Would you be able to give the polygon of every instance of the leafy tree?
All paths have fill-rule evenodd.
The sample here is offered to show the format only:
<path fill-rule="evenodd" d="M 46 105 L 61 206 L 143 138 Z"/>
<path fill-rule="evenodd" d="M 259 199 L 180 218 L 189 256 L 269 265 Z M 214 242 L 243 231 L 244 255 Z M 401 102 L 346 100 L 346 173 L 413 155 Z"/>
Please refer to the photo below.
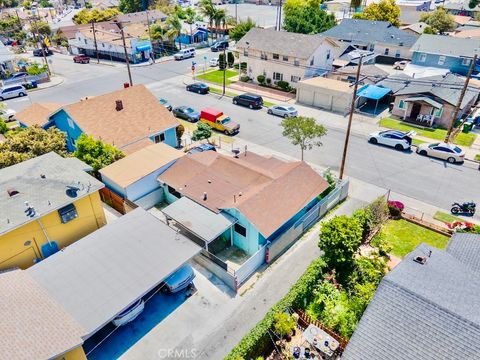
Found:
<path fill-rule="evenodd" d="M 46 66 L 43 65 L 43 66 L 35 62 L 32 65 L 28 66 L 26 70 L 29 75 L 39 75 L 47 71 Z"/>
<path fill-rule="evenodd" d="M 68 46 L 68 40 L 59 28 L 52 36 L 52 41 L 57 45 L 58 45 L 66 47 Z"/>
<path fill-rule="evenodd" d="M 437 31 L 431 27 L 429 26 L 425 27 L 425 28 L 423 32 L 425 34 L 437 34 Z"/>
<path fill-rule="evenodd" d="M 73 20 L 75 24 L 87 24 L 93 22 L 97 22 L 110 21 L 116 16 L 120 14 L 119 10 L 115 8 L 101 10 L 95 9 L 91 10 L 83 9 L 74 16 Z"/>
<path fill-rule="evenodd" d="M 30 10 L 32 7 L 32 3 L 28 0 L 27 0 L 23 2 L 22 5 L 24 8 L 25 9 Z"/>
<path fill-rule="evenodd" d="M 281 123 L 283 130 L 282 135 L 290 139 L 293 145 L 300 145 L 301 149 L 301 159 L 303 162 L 304 156 L 304 150 L 310 150 L 315 146 L 321 146 L 322 144 L 319 139 L 327 133 L 327 129 L 323 125 L 317 124 L 314 118 L 310 117 L 297 116 L 297 117 L 286 118 Z"/>
<path fill-rule="evenodd" d="M 357 219 L 342 215 L 335 217 L 327 222 L 323 223 L 320 234 L 320 239 L 318 245 L 324 253 L 323 257 L 329 268 L 334 269 L 343 277 L 347 274 L 352 267 L 354 259 L 354 255 L 361 243 L 363 230 Z"/>
<path fill-rule="evenodd" d="M 54 127 L 45 130 L 38 126 L 33 126 L 26 129 L 11 133 L 6 137 L 6 141 L 0 144 L 0 169 L 44 154 L 53 151 L 62 156 L 67 156 L 66 145 L 66 134 Z"/>
<path fill-rule="evenodd" d="M 160 23 L 155 23 L 151 25 L 150 24 L 150 29 L 151 39 L 154 41 L 164 40 L 167 36 L 166 34 L 168 29 L 164 24 Z"/>
<path fill-rule="evenodd" d="M 473 8 L 477 7 L 480 2 L 479 0 L 470 0 L 468 5 L 470 9 L 475 9 Z M 478 13 L 477 14 L 478 16 Z"/>
<path fill-rule="evenodd" d="M 49 7 L 53 7 L 53 4 L 47 0 L 42 0 L 41 2 L 40 0 L 39 6 L 43 8 Z"/>
<path fill-rule="evenodd" d="M 36 21 L 31 24 L 31 31 L 37 34 L 47 36 L 51 35 L 52 31 L 49 24 L 45 21 Z"/>
<path fill-rule="evenodd" d="M 363 9 L 362 13 L 355 13 L 352 18 L 358 19 L 378 21 L 386 21 L 390 22 L 393 26 L 400 26 L 400 19 L 399 21 L 400 14 L 400 6 L 396 5 L 395 0 L 382 0 L 378 3 L 371 3 Z"/>
<path fill-rule="evenodd" d="M 227 54 L 227 59 L 228 67 L 232 67 L 234 63 L 235 59 L 233 52 L 229 51 Z"/>
<path fill-rule="evenodd" d="M 184 22 L 189 25 L 190 29 L 190 37 L 193 44 L 193 34 L 192 25 L 196 23 L 197 21 L 201 21 L 202 17 L 196 13 L 195 9 L 188 7 L 184 12 Z"/>
<path fill-rule="evenodd" d="M 242 21 L 237 24 L 234 28 L 230 29 L 229 33 L 229 37 L 234 40 L 238 41 L 251 29 L 256 27 L 256 26 L 255 22 L 250 18 L 248 18 L 244 21 Z"/>
<path fill-rule="evenodd" d="M 284 6 L 284 18 L 283 27 L 284 31 L 307 34 L 314 34 L 325 31 L 334 26 L 335 24 L 335 16 L 332 14 L 328 14 L 323 10 L 320 9 L 320 1 L 301 1 L 298 6 L 293 6 L 291 2 L 287 1 Z"/>
<path fill-rule="evenodd" d="M 5 134 L 7 133 L 9 129 L 7 125 L 4 120 L 0 118 L 0 134 Z"/>
<path fill-rule="evenodd" d="M 193 131 L 192 137 L 190 138 L 194 141 L 197 141 L 210 138 L 212 135 L 212 131 L 211 127 L 203 122 L 198 122 L 197 125 L 197 129 Z"/>
<path fill-rule="evenodd" d="M 226 61 L 225 56 L 222 52 L 220 55 L 219 53 L 219 68 L 220 70 L 224 70 L 225 69 L 227 64 Z"/>
<path fill-rule="evenodd" d="M 132 13 L 141 11 L 145 10 L 143 4 L 142 0 L 120 0 L 119 5 L 119 10 L 123 13 Z"/>
<path fill-rule="evenodd" d="M 446 10 L 442 7 L 437 7 L 435 11 L 425 13 L 420 17 L 420 21 L 424 22 L 435 31 L 441 34 L 454 30 L 456 26 L 456 24 L 452 15 L 446 12 Z"/>
<path fill-rule="evenodd" d="M 285 312 L 279 312 L 274 315 L 275 320 L 274 327 L 276 333 L 282 337 L 289 336 L 292 332 L 295 327 L 295 321 L 291 315 Z"/>
<path fill-rule="evenodd" d="M 200 13 L 208 19 L 209 27 L 212 32 L 213 32 L 213 28 L 214 23 L 216 14 L 216 8 L 212 0 L 200 0 L 199 4 L 198 4 L 200 11 Z M 213 33 L 212 34 L 212 39 L 213 37 Z"/>
<path fill-rule="evenodd" d="M 76 149 L 74 156 L 81 160 L 92 167 L 94 171 L 97 171 L 124 157 L 124 153 L 112 145 L 96 139 L 83 133 L 78 139 L 76 145 Z"/>
<path fill-rule="evenodd" d="M 18 7 L 19 3 L 18 0 L 2 0 L 0 3 L 0 7 L 9 8 L 13 8 Z"/>
<path fill-rule="evenodd" d="M 173 39 L 174 42 L 176 38 L 178 38 L 179 46 L 181 50 L 181 43 L 179 37 L 181 36 L 182 26 L 182 22 L 178 15 L 174 14 L 168 18 L 166 22 L 168 27 L 166 34 L 168 38 Z"/>
<path fill-rule="evenodd" d="M 217 38 L 218 38 L 218 29 L 223 26 L 223 33 L 224 37 L 226 35 L 226 31 L 227 15 L 226 9 L 220 8 L 222 9 L 216 9 L 214 18 L 215 26 L 215 30 Z"/>
<path fill-rule="evenodd" d="M 360 7 L 362 3 L 362 0 L 351 0 L 350 3 L 350 7 L 355 9 Z"/>

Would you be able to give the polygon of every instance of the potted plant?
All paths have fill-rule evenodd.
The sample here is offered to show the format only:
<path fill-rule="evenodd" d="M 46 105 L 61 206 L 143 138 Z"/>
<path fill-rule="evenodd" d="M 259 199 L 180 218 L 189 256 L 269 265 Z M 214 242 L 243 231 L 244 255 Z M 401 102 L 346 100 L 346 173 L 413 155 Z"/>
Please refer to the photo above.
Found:
<path fill-rule="evenodd" d="M 282 339 L 284 338 L 288 341 L 290 341 L 292 333 L 295 328 L 296 323 L 294 319 L 290 314 L 284 312 L 280 312 L 275 314 L 275 320 L 274 327 L 275 331 Z"/>

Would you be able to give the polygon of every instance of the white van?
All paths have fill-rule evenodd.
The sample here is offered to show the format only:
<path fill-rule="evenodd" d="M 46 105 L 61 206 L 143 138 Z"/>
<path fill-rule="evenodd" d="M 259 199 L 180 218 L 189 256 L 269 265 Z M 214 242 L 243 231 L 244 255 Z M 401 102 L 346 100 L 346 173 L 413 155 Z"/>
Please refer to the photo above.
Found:
<path fill-rule="evenodd" d="M 175 60 L 180 60 L 190 58 L 195 56 L 195 49 L 193 48 L 188 48 L 180 50 L 175 54 L 173 55 Z"/>
<path fill-rule="evenodd" d="M 0 101 L 16 97 L 20 97 L 25 96 L 27 92 L 24 86 L 20 85 L 7 85 L 0 88 Z"/>

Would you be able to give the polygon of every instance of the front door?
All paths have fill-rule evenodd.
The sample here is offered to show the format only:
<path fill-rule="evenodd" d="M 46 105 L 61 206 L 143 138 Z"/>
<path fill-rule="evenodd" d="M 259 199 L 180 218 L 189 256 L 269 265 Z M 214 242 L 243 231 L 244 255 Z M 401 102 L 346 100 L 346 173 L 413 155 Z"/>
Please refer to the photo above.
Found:
<path fill-rule="evenodd" d="M 413 103 L 412 108 L 410 115 L 411 118 L 415 120 L 419 114 L 421 109 L 421 104 L 417 103 Z"/>

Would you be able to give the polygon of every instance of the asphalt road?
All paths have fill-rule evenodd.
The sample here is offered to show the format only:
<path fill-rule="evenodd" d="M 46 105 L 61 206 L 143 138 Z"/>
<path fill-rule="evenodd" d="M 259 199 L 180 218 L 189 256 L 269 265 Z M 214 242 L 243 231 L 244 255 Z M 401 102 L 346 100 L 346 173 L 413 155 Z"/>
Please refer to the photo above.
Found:
<path fill-rule="evenodd" d="M 346 171 L 347 175 L 411 197 L 441 208 L 448 209 L 453 201 L 480 200 L 480 191 L 479 172 L 473 164 L 453 165 L 437 160 L 421 157 L 413 153 L 402 153 L 389 148 L 368 144 L 366 140 L 369 131 L 357 126 L 357 130 L 351 135 Z M 183 61 L 170 61 L 144 67 L 132 67 L 133 80 L 135 84 L 142 83 L 147 85 L 157 96 L 166 98 L 174 105 L 189 105 L 199 110 L 206 106 L 213 106 L 222 110 L 241 125 L 241 131 L 237 136 L 244 139 L 291 156 L 300 157 L 300 150 L 281 134 L 280 119 L 267 114 L 265 110 L 252 110 L 233 105 L 230 99 L 212 95 L 204 96 L 185 92 L 183 82 L 191 81 L 186 74 L 190 73 L 191 59 Z M 18 111 L 27 106 L 32 102 L 51 102 L 68 103 L 77 101 L 84 96 L 97 95 L 119 89 L 128 79 L 125 65 L 118 66 L 73 64 L 70 57 L 54 55 L 52 69 L 66 78 L 65 82 L 58 86 L 33 93 L 27 98 L 8 100 L 8 106 Z M 307 113 L 328 127 L 328 134 L 322 141 L 324 146 L 305 152 L 305 161 L 338 170 L 344 141 L 346 119 L 341 116 L 318 110 L 298 106 L 300 114 Z M 197 66 L 203 66 L 203 54 L 199 54 L 195 59 Z M 205 52 L 208 59 L 216 55 L 210 52 Z"/>

